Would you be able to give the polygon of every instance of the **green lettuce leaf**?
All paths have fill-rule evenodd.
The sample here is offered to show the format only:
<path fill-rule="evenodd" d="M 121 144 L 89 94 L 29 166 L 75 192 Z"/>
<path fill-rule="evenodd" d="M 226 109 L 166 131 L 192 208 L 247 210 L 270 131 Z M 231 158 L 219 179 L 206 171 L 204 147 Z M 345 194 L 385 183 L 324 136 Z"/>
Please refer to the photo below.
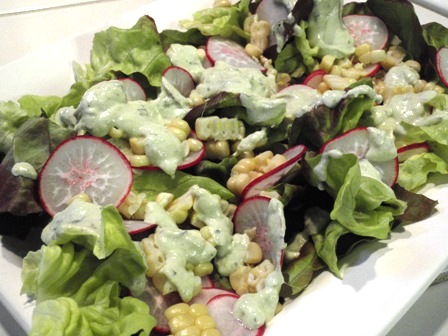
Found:
<path fill-rule="evenodd" d="M 176 198 L 186 193 L 193 185 L 197 185 L 202 188 L 206 189 L 212 193 L 218 195 L 225 200 L 230 200 L 234 198 L 234 194 L 232 193 L 226 188 L 211 178 L 191 175 L 181 171 L 176 171 L 174 178 L 161 171 L 153 170 L 155 171 L 146 171 L 134 177 L 133 188 L 137 193 L 145 193 L 147 198 L 150 200 L 155 200 L 158 194 L 162 192 L 167 192 L 173 194 Z"/>
<path fill-rule="evenodd" d="M 427 181 L 429 174 L 440 174 L 444 175 L 448 174 L 448 163 L 434 153 L 422 153 L 411 157 L 402 163 L 400 164 L 399 175 L 397 182 L 399 185 L 408 190 L 414 190 L 424 185 Z"/>
<path fill-rule="evenodd" d="M 249 8 L 250 0 L 242 0 L 230 7 L 225 7 L 207 8 L 199 11 L 193 14 L 193 20 L 181 20 L 180 25 L 187 29 L 191 29 L 194 28 L 199 30 L 203 35 L 208 36 L 218 35 L 227 38 L 238 40 L 249 40 L 249 34 L 244 31 L 244 21 L 249 13 Z"/>
<path fill-rule="evenodd" d="M 128 29 L 123 29 L 115 27 L 111 27 L 104 31 L 95 34 L 90 57 L 91 67 L 93 71 L 99 74 L 103 74 L 109 72 L 120 72 L 126 75 L 130 75 L 138 72 L 143 74 L 151 85 L 157 87 L 161 86 L 161 81 L 162 73 L 167 67 L 171 65 L 169 58 L 164 52 L 160 38 L 153 20 L 147 16 L 142 16 L 132 28 Z"/>
<path fill-rule="evenodd" d="M 40 335 L 51 329 L 51 335 L 130 335 L 142 331 L 147 336 L 155 323 L 146 304 L 130 297 L 120 298 L 121 289 L 126 288 L 138 295 L 145 289 L 147 266 L 142 252 L 131 239 L 124 228 L 121 216 L 113 206 L 102 207 L 88 203 L 97 210 L 82 208 L 83 201 L 75 201 L 44 229 L 42 236 L 48 244 L 33 252 L 29 252 L 23 261 L 22 276 L 22 292 L 35 299 L 37 303 L 33 316 L 33 322 L 31 334 Z M 67 222 L 72 221 L 72 225 L 64 224 L 63 217 Z M 81 215 L 74 218 L 76 212 Z M 98 220 L 97 213 L 101 216 Z"/>

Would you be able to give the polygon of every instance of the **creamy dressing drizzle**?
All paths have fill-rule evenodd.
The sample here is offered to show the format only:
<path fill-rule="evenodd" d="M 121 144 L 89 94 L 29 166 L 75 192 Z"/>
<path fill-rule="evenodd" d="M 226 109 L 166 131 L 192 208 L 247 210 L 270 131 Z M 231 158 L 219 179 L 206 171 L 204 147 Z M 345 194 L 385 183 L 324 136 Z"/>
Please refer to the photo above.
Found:
<path fill-rule="evenodd" d="M 184 151 L 181 143 L 175 135 L 164 126 L 165 122 L 174 118 L 183 118 L 189 109 L 188 99 L 184 97 L 167 81 L 162 78 L 162 90 L 158 98 L 152 101 L 128 101 L 124 88 L 121 82 L 117 80 L 104 81 L 93 86 L 86 91 L 77 109 L 71 108 L 63 109 L 58 112 L 61 121 L 79 131 L 86 131 L 95 136 L 102 137 L 106 136 L 113 127 L 123 130 L 128 136 L 145 137 L 144 143 L 145 153 L 152 164 L 159 167 L 169 175 L 173 175 L 177 167 L 184 159 Z"/>
<path fill-rule="evenodd" d="M 31 164 L 27 162 L 18 162 L 13 165 L 11 172 L 14 176 L 20 176 L 34 180 L 36 180 L 38 176 L 37 172 Z"/>
<path fill-rule="evenodd" d="M 343 0 L 337 0 L 331 1 L 323 0 L 314 0 L 314 5 L 308 20 L 309 26 L 307 31 L 308 35 L 308 39 L 312 47 L 319 47 L 318 54 L 321 58 L 326 55 L 332 55 L 338 58 L 344 58 L 354 53 L 354 40 L 347 28 L 343 23 L 342 18 L 342 14 Z"/>

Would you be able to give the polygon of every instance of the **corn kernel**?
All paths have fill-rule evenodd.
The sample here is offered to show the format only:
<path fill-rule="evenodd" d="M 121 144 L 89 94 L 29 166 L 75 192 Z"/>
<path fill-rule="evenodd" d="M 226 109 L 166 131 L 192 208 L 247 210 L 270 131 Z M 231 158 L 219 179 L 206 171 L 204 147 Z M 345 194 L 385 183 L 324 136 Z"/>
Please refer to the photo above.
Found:
<path fill-rule="evenodd" d="M 355 48 L 355 54 L 358 58 L 359 57 L 364 54 L 371 51 L 371 45 L 367 43 L 365 43 L 360 45 Z"/>
<path fill-rule="evenodd" d="M 202 263 L 194 266 L 194 267 L 193 271 L 195 275 L 201 277 L 212 273 L 213 271 L 213 264 L 209 262 L 205 263 Z"/>
<path fill-rule="evenodd" d="M 199 327 L 195 325 L 192 325 L 180 330 L 173 335 L 176 336 L 201 336 L 201 331 Z"/>
<path fill-rule="evenodd" d="M 320 63 L 320 68 L 326 71 L 326 72 L 330 72 L 331 69 L 336 59 L 336 57 L 332 55 L 325 55 L 322 59 Z"/>
<path fill-rule="evenodd" d="M 192 315 L 196 317 L 201 315 L 205 315 L 208 314 L 208 309 L 206 305 L 198 303 L 195 303 L 190 306 L 190 311 Z"/>
<path fill-rule="evenodd" d="M 170 319 L 169 320 L 169 324 L 170 330 L 172 333 L 176 333 L 181 330 L 190 326 L 194 325 L 195 321 L 195 318 L 188 312 L 189 313 L 181 314 L 177 315 Z"/>
<path fill-rule="evenodd" d="M 215 322 L 211 316 L 207 314 L 208 315 L 204 315 L 198 316 L 195 318 L 195 324 L 200 330 L 204 330 L 208 329 L 215 328 L 216 325 Z"/>
<path fill-rule="evenodd" d="M 209 329 L 202 331 L 201 336 L 221 336 L 221 333 L 216 329 Z"/>
<path fill-rule="evenodd" d="M 164 314 L 165 316 L 168 320 L 171 319 L 177 315 L 188 313 L 190 311 L 190 307 L 187 303 L 183 303 L 183 302 L 171 306 L 165 310 Z"/>

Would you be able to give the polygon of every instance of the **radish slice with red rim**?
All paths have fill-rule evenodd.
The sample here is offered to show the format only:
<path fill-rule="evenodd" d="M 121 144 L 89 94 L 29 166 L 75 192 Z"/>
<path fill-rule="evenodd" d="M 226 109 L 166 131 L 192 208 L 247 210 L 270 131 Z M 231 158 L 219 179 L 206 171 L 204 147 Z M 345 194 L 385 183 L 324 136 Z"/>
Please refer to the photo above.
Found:
<path fill-rule="evenodd" d="M 134 79 L 128 78 L 122 78 L 118 79 L 120 80 L 124 87 L 128 101 L 146 100 L 147 97 L 145 92 L 141 85 L 136 81 Z"/>
<path fill-rule="evenodd" d="M 139 299 L 147 304 L 150 310 L 151 315 L 156 319 L 156 325 L 153 330 L 161 334 L 169 334 L 170 330 L 167 319 L 163 313 L 171 306 L 183 302 L 178 293 L 174 292 L 164 295 L 162 295 L 156 287 L 155 287 L 150 279 L 148 279 L 147 284 L 144 291 L 141 295 L 137 296 L 131 295 L 136 298 Z"/>
<path fill-rule="evenodd" d="M 103 139 L 91 136 L 77 136 L 61 143 L 52 153 L 44 165 L 39 175 L 38 188 L 40 199 L 45 210 L 52 216 L 66 208 L 72 198 L 81 193 L 87 194 L 92 202 L 101 205 L 107 205 L 112 204 L 117 207 L 121 204 L 128 194 L 131 188 L 133 180 L 133 174 L 132 169 L 127 159 L 115 146 Z"/>
<path fill-rule="evenodd" d="M 198 151 L 194 152 L 190 152 L 189 154 L 177 168 L 179 170 L 183 170 L 194 166 L 197 164 L 204 158 L 206 150 L 205 151 L 205 146 L 201 146 L 203 147 Z M 141 170 L 160 170 L 160 168 L 156 166 L 141 166 L 139 167 L 133 167 L 134 169 Z M 190 135 L 190 139 L 191 138 L 197 139 L 197 137 L 193 130 Z"/>
<path fill-rule="evenodd" d="M 235 293 L 231 291 L 224 289 L 220 288 L 208 287 L 203 287 L 199 293 L 199 294 L 192 298 L 192 300 L 188 303 L 190 304 L 197 303 L 206 305 L 210 300 L 219 295 L 232 295 L 236 297 L 238 297 L 239 296 Z"/>
<path fill-rule="evenodd" d="M 259 336 L 263 335 L 265 329 L 264 325 L 256 329 L 249 329 L 243 326 L 241 322 L 235 318 L 233 311 L 233 307 L 238 298 L 236 295 L 223 294 L 216 296 L 207 303 L 209 314 L 214 320 L 216 325 L 216 329 L 220 331 L 222 335 L 231 336 Z"/>
<path fill-rule="evenodd" d="M 237 208 L 233 219 L 235 232 L 242 233 L 253 228 L 256 228 L 254 241 L 260 245 L 263 253 L 263 258 L 271 261 L 274 266 L 281 266 L 283 257 L 284 243 L 284 228 L 285 224 L 283 218 L 269 211 L 270 198 L 262 196 L 254 196 L 243 201 Z"/>
<path fill-rule="evenodd" d="M 276 24 L 287 19 L 289 13 L 287 8 L 279 2 L 275 0 L 262 0 L 257 7 L 256 14 L 259 20 L 263 20 L 269 22 L 271 27 Z M 276 44 L 275 36 L 271 28 L 269 39 L 269 46 Z"/>
<path fill-rule="evenodd" d="M 429 146 L 427 143 L 423 142 L 424 143 L 417 143 L 411 144 L 401 147 L 397 150 L 398 154 L 398 158 L 399 162 L 403 162 L 412 156 L 415 155 L 429 152 Z"/>
<path fill-rule="evenodd" d="M 438 50 L 436 56 L 436 67 L 438 74 L 444 85 L 448 87 L 448 47 L 443 47 Z"/>
<path fill-rule="evenodd" d="M 260 192 L 270 188 L 274 186 L 282 177 L 288 173 L 291 169 L 301 158 L 306 151 L 306 147 L 302 145 L 298 145 L 288 149 L 282 154 L 286 156 L 287 161 L 268 172 L 256 178 L 249 183 L 243 190 L 242 195 L 242 199 L 246 199 L 259 194 Z"/>
<path fill-rule="evenodd" d="M 145 222 L 141 220 L 124 220 L 123 222 L 127 231 L 130 235 L 135 235 L 150 231 L 151 230 L 153 229 L 158 225 L 154 224 Z"/>
<path fill-rule="evenodd" d="M 188 97 L 193 89 L 195 88 L 195 83 L 193 78 L 191 74 L 186 70 L 180 67 L 176 66 L 170 66 L 163 72 L 162 76 L 170 82 L 184 97 Z"/>
<path fill-rule="evenodd" d="M 201 277 L 201 282 L 202 288 L 215 288 L 216 285 L 215 284 L 211 276 L 210 275 L 206 275 Z"/>
<path fill-rule="evenodd" d="M 389 39 L 389 32 L 387 27 L 385 23 L 379 18 L 375 16 L 369 15 L 352 14 L 343 17 L 343 22 L 347 27 L 354 39 L 355 47 L 366 43 L 370 44 L 372 50 L 383 49 L 387 46 Z"/>
<path fill-rule="evenodd" d="M 369 131 L 367 127 L 357 127 L 359 128 L 352 129 L 330 140 L 322 146 L 319 153 L 321 154 L 333 150 L 337 150 L 343 153 L 353 153 L 360 159 L 365 159 L 370 146 Z M 393 159 L 384 161 L 370 161 L 371 164 L 380 172 L 382 181 L 386 184 L 390 186 L 394 185 L 398 177 L 398 156 Z"/>
<path fill-rule="evenodd" d="M 223 38 L 218 36 L 212 36 L 208 38 L 206 46 L 206 54 L 209 59 L 213 64 L 217 61 L 222 61 L 230 65 L 235 67 L 246 68 L 253 68 L 261 70 L 264 70 L 264 67 L 256 60 L 247 54 L 244 48 L 236 42 L 232 40 Z"/>
<path fill-rule="evenodd" d="M 326 73 L 323 69 L 319 69 L 310 73 L 305 79 L 303 84 L 315 89 L 317 88 L 319 84 L 323 82 L 323 79 Z"/>
<path fill-rule="evenodd" d="M 308 85 L 304 84 L 293 84 L 281 89 L 278 93 L 287 93 L 291 92 L 293 93 L 297 91 L 298 90 L 313 90 L 314 88 Z"/>

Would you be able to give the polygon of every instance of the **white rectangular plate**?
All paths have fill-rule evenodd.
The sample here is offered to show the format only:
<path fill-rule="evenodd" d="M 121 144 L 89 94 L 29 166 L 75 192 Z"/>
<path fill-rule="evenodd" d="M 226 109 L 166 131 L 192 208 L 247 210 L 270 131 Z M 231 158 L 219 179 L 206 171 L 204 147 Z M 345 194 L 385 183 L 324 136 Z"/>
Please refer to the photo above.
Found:
<path fill-rule="evenodd" d="M 355 249 L 345 262 L 344 279 L 338 279 L 328 272 L 321 273 L 299 297 L 283 309 L 268 326 L 266 336 L 290 334 L 294 330 L 297 334 L 310 335 L 378 336 L 385 335 L 438 275 L 448 265 L 448 250 L 445 245 L 448 238 L 448 186 L 435 183 L 428 188 L 426 196 L 439 200 L 438 213 L 427 220 L 404 227 L 394 232 L 389 240 L 364 244 Z M 64 95 L 73 81 L 71 66 L 73 59 L 82 64 L 89 62 L 89 53 L 93 32 L 49 46 L 0 68 L 0 100 L 15 100 L 27 93 Z M 22 256 L 26 253 L 27 243 L 3 236 L 0 242 L 0 299 L 26 331 L 30 328 L 32 307 L 20 293 L 21 284 L 20 277 Z M 137 10 L 126 14 L 119 20 L 104 23 L 104 27 L 111 26 L 131 27 L 141 15 L 148 14 L 154 18 L 160 30 L 164 28 L 175 28 L 179 19 L 187 17 L 196 10 L 210 5 L 212 0 L 156 0 Z M 448 27 L 448 19 L 422 8 L 417 7 L 421 22 L 437 21 Z"/>

